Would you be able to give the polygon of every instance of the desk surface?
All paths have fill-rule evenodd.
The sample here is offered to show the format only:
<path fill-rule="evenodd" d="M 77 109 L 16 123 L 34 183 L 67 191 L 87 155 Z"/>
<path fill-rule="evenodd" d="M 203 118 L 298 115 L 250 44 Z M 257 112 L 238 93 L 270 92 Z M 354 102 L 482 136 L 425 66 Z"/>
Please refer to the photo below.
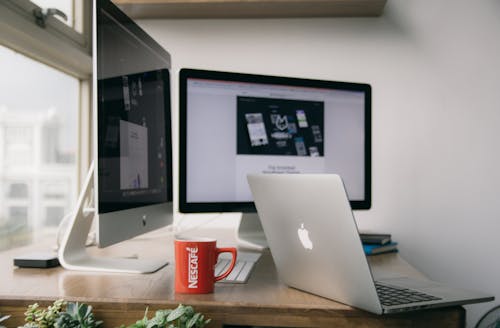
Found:
<path fill-rule="evenodd" d="M 142 275 L 66 271 L 60 267 L 49 269 L 23 269 L 13 267 L 12 262 L 13 257 L 27 251 L 27 248 L 0 253 L 0 313 L 14 316 L 5 323 L 10 327 L 22 325 L 26 307 L 35 301 L 45 306 L 57 299 L 85 302 L 92 305 L 98 319 L 104 321 L 107 327 L 114 327 L 124 324 L 130 324 L 143 317 L 145 308 L 149 307 L 150 315 L 157 309 L 174 308 L 179 303 L 190 305 L 213 320 L 210 327 L 221 327 L 225 324 L 262 326 L 271 327 L 342 327 L 363 325 L 367 327 L 392 325 L 397 326 L 442 326 L 450 327 L 463 326 L 465 321 L 465 313 L 462 307 L 455 307 L 386 316 L 378 316 L 320 297 L 287 287 L 279 281 L 273 261 L 269 253 L 265 252 L 257 264 L 247 284 L 216 284 L 215 293 L 206 295 L 190 295 L 176 294 L 173 289 L 174 268 L 171 251 L 173 243 L 171 237 L 163 235 L 152 240 L 138 239 L 127 242 L 122 245 L 101 250 L 91 250 L 99 254 L 127 256 L 130 250 L 148 249 L 148 256 L 165 256 L 170 259 L 171 264 L 155 273 Z M 394 253 L 369 257 L 369 259 L 375 278 L 386 277 L 395 271 L 412 276 L 423 276 Z"/>

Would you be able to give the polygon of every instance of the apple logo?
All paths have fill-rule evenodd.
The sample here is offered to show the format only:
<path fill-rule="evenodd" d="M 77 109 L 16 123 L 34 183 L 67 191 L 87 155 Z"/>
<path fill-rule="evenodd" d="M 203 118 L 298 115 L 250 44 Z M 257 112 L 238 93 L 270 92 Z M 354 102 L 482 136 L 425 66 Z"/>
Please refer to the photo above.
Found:
<path fill-rule="evenodd" d="M 308 250 L 312 250 L 313 248 L 313 244 L 309 237 L 309 233 L 307 229 L 304 228 L 304 224 L 302 223 L 300 228 L 298 230 L 298 235 L 301 242 L 304 248 Z"/>

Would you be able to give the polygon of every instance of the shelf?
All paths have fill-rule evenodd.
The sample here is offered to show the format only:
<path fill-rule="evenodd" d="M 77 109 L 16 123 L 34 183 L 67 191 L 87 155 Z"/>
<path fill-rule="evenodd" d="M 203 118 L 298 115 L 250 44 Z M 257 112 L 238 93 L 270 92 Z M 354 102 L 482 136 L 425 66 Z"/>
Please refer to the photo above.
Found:
<path fill-rule="evenodd" d="M 136 19 L 151 18 L 274 18 L 297 17 L 373 17 L 381 15 L 387 0 L 112 0 L 131 17 Z"/>

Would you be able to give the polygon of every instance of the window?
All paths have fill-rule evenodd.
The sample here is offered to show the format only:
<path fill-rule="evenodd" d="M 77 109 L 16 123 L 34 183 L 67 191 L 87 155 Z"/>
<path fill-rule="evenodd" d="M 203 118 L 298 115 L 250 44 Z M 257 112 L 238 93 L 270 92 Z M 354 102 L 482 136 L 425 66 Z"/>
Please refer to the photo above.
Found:
<path fill-rule="evenodd" d="M 1 0 L 0 8 L 0 71 L 4 77 L 0 81 L 2 96 L 0 103 L 0 186 L 4 186 L 0 195 L 0 250 L 37 241 L 40 236 L 55 236 L 57 227 L 63 216 L 72 210 L 76 202 L 80 178 L 87 169 L 90 156 L 90 101 L 91 47 L 90 18 L 92 1 L 76 0 Z M 48 17 L 44 28 L 37 24 L 32 11 L 40 7 L 56 8 L 67 14 L 68 20 L 64 20 L 59 17 Z"/>
<path fill-rule="evenodd" d="M 49 227 L 58 227 L 59 223 L 60 223 L 61 219 L 67 212 L 65 207 L 49 206 L 50 207 L 46 207 L 45 218 L 44 224 Z"/>
<path fill-rule="evenodd" d="M 12 183 L 9 190 L 8 197 L 18 199 L 27 199 L 29 194 L 28 191 L 28 185 L 25 183 Z"/>
<path fill-rule="evenodd" d="M 33 146 L 32 141 L 32 131 L 27 127 L 21 124 L 20 126 L 14 122 L 10 124 L 6 122 L 7 110 L 5 105 L 2 105 L 2 112 L 0 115 L 0 123 L 3 127 L 4 131 L 4 136 L 5 142 L 3 146 L 5 150 L 3 157 L 4 158 L 3 165 L 13 166 L 22 165 L 25 163 L 30 163 L 32 160 L 32 150 Z M 7 74 L 7 70 L 1 70 Z M 0 81 L 0 88 L 2 83 Z"/>
<path fill-rule="evenodd" d="M 19 227 L 23 226 L 27 224 L 28 214 L 29 210 L 27 206 L 12 206 L 8 208 L 9 212 L 9 220 L 13 223 L 10 227 L 9 226 L 10 230 L 14 230 L 18 227 Z"/>

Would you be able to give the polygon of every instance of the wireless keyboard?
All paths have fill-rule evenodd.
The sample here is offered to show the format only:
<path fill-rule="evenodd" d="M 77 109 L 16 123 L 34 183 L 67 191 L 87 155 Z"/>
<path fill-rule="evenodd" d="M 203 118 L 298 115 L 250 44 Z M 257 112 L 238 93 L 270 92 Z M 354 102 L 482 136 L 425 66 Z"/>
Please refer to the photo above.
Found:
<path fill-rule="evenodd" d="M 250 276 L 256 263 L 261 255 L 260 253 L 244 252 L 238 251 L 237 261 L 233 270 L 227 277 L 219 282 L 228 283 L 246 283 Z M 217 276 L 224 272 L 229 266 L 231 262 L 231 256 L 227 254 L 221 254 L 217 263 L 215 267 L 215 276 Z"/>

